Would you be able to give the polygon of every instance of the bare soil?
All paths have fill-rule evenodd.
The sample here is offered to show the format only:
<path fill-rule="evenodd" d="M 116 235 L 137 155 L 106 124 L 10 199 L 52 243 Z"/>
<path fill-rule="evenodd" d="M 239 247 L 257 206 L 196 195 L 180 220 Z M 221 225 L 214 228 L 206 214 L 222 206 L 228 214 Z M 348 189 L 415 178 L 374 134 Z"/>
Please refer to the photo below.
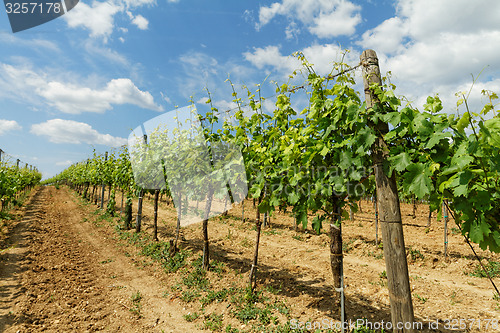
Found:
<path fill-rule="evenodd" d="M 122 332 L 190 332 L 216 330 L 250 331 L 257 330 L 256 320 L 243 322 L 235 317 L 235 303 L 229 299 L 202 307 L 200 301 L 205 292 L 189 301 L 184 297 L 189 290 L 182 282 L 188 268 L 167 274 L 161 264 L 140 254 L 140 249 L 118 235 L 114 224 L 121 223 L 116 217 L 111 223 L 100 218 L 95 206 L 86 203 L 68 188 L 41 187 L 32 196 L 26 207 L 14 214 L 19 217 L 10 223 L 6 238 L 1 241 L 0 264 L 0 331 L 11 332 L 83 332 L 87 331 Z M 443 224 L 433 214 L 431 226 L 427 228 L 428 206 L 418 205 L 416 217 L 411 217 L 412 205 L 402 204 L 403 220 L 416 321 L 423 323 L 423 332 L 475 332 L 496 331 L 494 324 L 500 317 L 500 300 L 494 298 L 494 291 L 488 279 L 470 276 L 478 262 L 451 220 L 448 224 L 448 256 L 444 257 Z M 287 214 L 276 213 L 262 233 L 259 254 L 258 288 L 264 297 L 287 304 L 289 313 L 276 313 L 276 320 L 282 324 L 294 320 L 305 322 L 339 321 L 338 296 L 332 287 L 327 234 L 316 235 L 311 229 L 293 231 L 293 219 Z M 374 210 L 371 202 L 363 201 L 353 221 L 344 220 L 343 231 L 347 317 L 353 320 L 364 318 L 373 323 L 390 321 L 390 310 L 382 246 L 375 244 Z M 253 219 L 256 211 L 249 199 L 245 204 L 245 222 L 241 222 L 241 205 L 234 207 L 226 217 L 215 217 L 208 223 L 212 259 L 221 264 L 221 270 L 206 274 L 212 290 L 245 287 L 253 256 L 255 235 Z M 201 224 L 194 224 L 182 229 L 181 249 L 190 253 L 189 264 L 202 252 Z M 176 212 L 172 206 L 162 201 L 159 212 L 159 241 L 169 241 L 175 233 Z M 143 234 L 152 235 L 152 202 L 149 197 L 144 204 Z M 500 255 L 481 250 L 473 245 L 485 264 L 489 260 L 500 262 Z M 206 325 L 211 313 L 222 315 L 222 326 Z M 184 315 L 199 314 L 191 323 L 184 319 Z M 133 296 L 140 295 L 140 301 L 132 301 Z M 429 330 L 429 322 L 439 325 Z M 497 276 L 493 281 L 500 286 L 500 280 Z M 121 197 L 117 194 L 118 212 Z"/>

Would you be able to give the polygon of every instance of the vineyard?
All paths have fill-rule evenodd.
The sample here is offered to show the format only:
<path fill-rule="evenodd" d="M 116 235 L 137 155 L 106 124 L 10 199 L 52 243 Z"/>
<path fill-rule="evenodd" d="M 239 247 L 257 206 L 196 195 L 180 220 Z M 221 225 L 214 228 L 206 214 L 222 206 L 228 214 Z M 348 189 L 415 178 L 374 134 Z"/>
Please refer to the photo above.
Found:
<path fill-rule="evenodd" d="M 236 109 L 229 113 L 214 107 L 208 91 L 208 112 L 198 114 L 193 103 L 191 124 L 171 131 L 160 126 L 136 135 L 126 147 L 77 162 L 32 192 L 24 220 L 36 225 L 27 238 L 35 241 L 23 280 L 29 290 L 12 316 L 2 315 L 1 325 L 13 328 L 63 330 L 155 331 L 296 332 L 320 329 L 327 331 L 351 331 L 350 322 L 358 322 L 355 332 L 396 331 L 480 331 L 497 329 L 500 297 L 495 285 L 500 275 L 500 131 L 500 119 L 495 108 L 496 93 L 483 91 L 488 103 L 479 111 L 469 109 L 467 92 L 459 95 L 456 116 L 444 112 L 439 96 L 429 96 L 422 112 L 398 95 L 389 78 L 381 78 L 375 53 L 367 50 L 356 67 L 336 62 L 330 76 L 319 76 L 301 53 L 296 55 L 304 67 L 290 77 L 306 76 L 305 83 L 277 85 L 274 111 L 266 112 L 259 86 L 243 100 L 230 80 Z M 0 189 L 3 210 L 41 180 L 38 171 L 2 163 Z M 365 91 L 364 100 L 355 89 L 354 71 L 362 67 Z M 294 107 L 306 96 L 308 105 L 300 111 Z"/>
<path fill-rule="evenodd" d="M 9 208 L 9 206 L 20 204 L 20 199 L 31 189 L 40 182 L 42 177 L 41 173 L 31 166 L 28 168 L 27 162 L 24 167 L 20 167 L 23 163 L 18 159 L 16 159 L 16 164 L 12 163 L 13 158 L 5 153 L 0 149 L 0 213 L 2 213 Z"/>

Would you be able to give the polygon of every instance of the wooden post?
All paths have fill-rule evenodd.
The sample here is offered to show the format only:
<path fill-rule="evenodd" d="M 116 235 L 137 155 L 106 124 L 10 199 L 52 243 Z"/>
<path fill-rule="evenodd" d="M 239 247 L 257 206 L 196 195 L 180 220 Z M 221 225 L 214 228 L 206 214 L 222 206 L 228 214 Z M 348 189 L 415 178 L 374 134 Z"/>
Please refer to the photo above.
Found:
<path fill-rule="evenodd" d="M 416 219 L 416 200 L 415 195 L 412 195 L 411 201 L 413 206 L 412 214 L 412 218 Z"/>
<path fill-rule="evenodd" d="M 245 206 L 244 208 L 245 201 L 245 198 L 243 198 L 242 203 L 242 217 L 241 219 L 243 223 L 245 220 L 244 215 L 245 209 L 244 210 Z"/>
<path fill-rule="evenodd" d="M 142 213 L 143 197 L 144 193 L 144 189 L 141 188 L 139 192 L 138 203 L 137 213 L 136 218 L 136 233 L 138 233 L 141 231 Z M 147 145 L 147 135 L 143 135 L 144 146 L 145 145 Z"/>
<path fill-rule="evenodd" d="M 209 247 L 208 228 L 208 221 L 214 194 L 214 189 L 211 183 L 210 185 L 209 183 L 208 188 L 206 202 L 205 207 L 204 218 L 202 223 L 203 241 L 203 269 L 209 271 L 210 255 Z"/>
<path fill-rule="evenodd" d="M 378 124 L 370 124 L 378 135 L 372 148 L 378 206 L 382 232 L 384 253 L 391 309 L 391 316 L 394 332 L 415 332 L 412 328 L 408 329 L 404 328 L 405 324 L 413 327 L 414 316 L 405 247 L 401 215 L 395 173 L 389 178 L 383 170 L 383 164 L 387 161 L 388 149 L 383 137 L 389 130 L 387 124 L 379 120 Z M 376 52 L 372 50 L 364 50 L 360 58 L 363 68 L 364 88 L 367 108 L 371 108 L 379 102 L 369 87 L 372 83 L 381 85 L 380 71 Z M 402 330 L 397 329 L 398 323 L 404 323 Z"/>
<path fill-rule="evenodd" d="M 426 227 L 429 228 L 431 225 L 432 212 L 430 204 L 429 205 L 429 210 L 428 219 Z"/>
<path fill-rule="evenodd" d="M 157 230 L 157 224 L 158 208 L 159 190 L 157 189 L 155 190 L 154 201 L 154 224 L 153 235 L 153 239 L 154 241 L 158 241 Z"/>
<path fill-rule="evenodd" d="M 378 226 L 379 219 L 378 218 L 378 207 L 376 199 L 374 202 L 375 218 L 375 243 L 377 247 L 379 243 L 378 231 L 379 227 Z"/>
<path fill-rule="evenodd" d="M 139 192 L 138 202 L 138 206 L 136 218 L 136 233 L 139 233 L 141 230 L 142 212 L 142 208 L 144 191 L 142 188 Z"/>
<path fill-rule="evenodd" d="M 103 209 L 104 202 L 105 188 L 105 182 L 104 180 L 102 184 L 101 201 L 100 208 Z M 105 152 L 105 163 L 106 163 L 108 155 L 108 152 Z"/>
<path fill-rule="evenodd" d="M 249 275 L 249 287 L 252 292 L 254 291 L 254 287 L 256 286 L 256 275 L 258 260 L 258 255 L 260 239 L 261 229 L 262 224 L 260 220 L 260 214 L 257 207 L 256 224 L 256 240 L 255 247 L 254 256 L 252 264 Z"/>
<path fill-rule="evenodd" d="M 448 212 L 446 206 L 446 202 L 447 201 L 443 200 L 442 208 L 443 212 L 444 224 L 444 256 L 446 259 L 447 255 L 448 237 L 447 223 L 448 221 Z"/>
<path fill-rule="evenodd" d="M 330 224 L 329 237 L 330 235 L 330 262 L 335 290 L 340 293 L 340 314 L 342 326 L 341 327 L 341 333 L 345 332 L 345 324 L 346 319 L 345 306 L 344 280 L 343 265 L 342 233 L 342 209 L 338 206 L 338 197 L 332 197 L 333 209 Z"/>

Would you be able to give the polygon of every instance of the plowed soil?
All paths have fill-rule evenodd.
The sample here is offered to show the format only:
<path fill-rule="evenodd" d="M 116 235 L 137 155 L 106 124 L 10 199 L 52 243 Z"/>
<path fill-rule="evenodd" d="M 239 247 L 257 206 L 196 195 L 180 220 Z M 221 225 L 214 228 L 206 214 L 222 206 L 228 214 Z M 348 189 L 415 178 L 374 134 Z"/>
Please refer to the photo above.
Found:
<path fill-rule="evenodd" d="M 35 191 L 24 208 L 16 212 L 17 219 L 11 221 L 0 246 L 0 332 L 93 332 L 191 332 L 204 331 L 203 317 L 188 323 L 182 316 L 200 310 L 197 301 L 187 302 L 171 291 L 182 273 L 167 274 L 159 264 L 145 259 L 131 246 L 118 239 L 113 225 L 96 219 L 96 207 L 86 203 L 68 188 L 42 187 Z M 423 323 L 423 332 L 497 332 L 500 306 L 489 280 L 469 275 L 477 268 L 477 261 L 453 222 L 449 222 L 448 256 L 444 257 L 443 224 L 433 214 L 431 226 L 427 228 L 428 207 L 419 205 L 414 219 L 411 205 L 401 204 L 415 316 L 417 321 Z M 310 230 L 293 231 L 293 218 L 286 214 L 275 214 L 262 234 L 259 255 L 258 286 L 263 290 L 272 285 L 278 298 L 290 306 L 290 312 L 285 320 L 307 322 L 338 321 L 338 296 L 332 287 L 327 234 L 316 235 Z M 390 321 L 389 294 L 384 276 L 385 264 L 381 247 L 375 244 L 374 210 L 371 202 L 363 201 L 353 221 L 346 220 L 343 225 L 344 258 L 346 289 L 346 312 L 350 319 L 364 318 L 373 323 Z M 246 223 L 241 221 L 241 205 L 232 209 L 226 217 L 216 217 L 208 223 L 212 258 L 225 264 L 222 276 L 212 274 L 208 276 L 213 286 L 245 286 L 253 254 L 255 233 L 252 220 L 256 213 L 249 199 L 245 204 Z M 159 213 L 159 240 L 168 240 L 174 236 L 176 213 L 172 206 L 162 201 Z M 181 247 L 196 255 L 201 253 L 201 224 L 195 224 L 182 229 Z M 240 322 L 232 316 L 230 304 L 223 302 L 210 305 L 207 311 L 224 315 L 224 324 L 247 332 L 251 326 Z M 144 208 L 143 233 L 152 233 L 152 202 L 147 199 Z M 480 249 L 473 245 L 485 264 L 489 260 L 500 262 L 500 256 Z M 140 312 L 131 297 L 141 294 Z M 495 284 L 500 285 L 500 278 L 494 278 Z"/>

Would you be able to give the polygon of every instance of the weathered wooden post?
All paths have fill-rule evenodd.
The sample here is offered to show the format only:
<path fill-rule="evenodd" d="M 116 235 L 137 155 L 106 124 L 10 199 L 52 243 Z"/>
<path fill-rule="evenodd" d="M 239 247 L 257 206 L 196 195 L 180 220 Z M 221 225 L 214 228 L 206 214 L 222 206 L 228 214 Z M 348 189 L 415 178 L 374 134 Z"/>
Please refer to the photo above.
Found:
<path fill-rule="evenodd" d="M 103 209 L 104 209 L 104 204 L 105 186 L 105 181 L 104 179 L 102 183 L 101 194 L 101 199 L 100 208 Z M 108 152 L 105 152 L 105 156 L 104 163 L 106 163 L 107 162 Z"/>
<path fill-rule="evenodd" d="M 377 201 L 376 198 L 374 202 L 375 218 L 375 243 L 377 247 L 379 243 L 379 236 L 378 229 L 379 231 L 379 226 L 378 221 L 379 223 L 378 212 L 378 208 Z"/>
<path fill-rule="evenodd" d="M 136 219 L 136 233 L 138 233 L 141 231 L 142 213 L 143 197 L 144 193 L 144 189 L 141 188 L 139 192 L 138 201 L 138 205 Z M 143 135 L 144 145 L 147 145 L 147 135 Z"/>
<path fill-rule="evenodd" d="M 447 256 L 448 238 L 448 230 L 447 226 L 448 220 L 448 212 L 446 206 L 446 200 L 443 200 L 442 208 L 444 221 L 444 255 L 445 259 Z"/>
<path fill-rule="evenodd" d="M 157 232 L 158 234 L 157 227 L 158 210 L 158 206 L 159 194 L 160 190 L 158 189 L 156 189 L 154 193 L 154 216 L 153 235 L 153 239 L 154 241 L 158 241 L 158 239 Z"/>
<path fill-rule="evenodd" d="M 405 247 L 401 215 L 395 173 L 389 178 L 383 170 L 383 164 L 387 161 L 388 153 L 388 148 L 383 136 L 390 131 L 387 124 L 379 120 L 378 124 L 371 124 L 378 134 L 372 149 L 378 206 L 383 241 L 383 245 L 391 309 L 391 318 L 394 332 L 416 332 L 413 328 L 414 316 Z M 360 57 L 363 69 L 364 87 L 367 108 L 371 108 L 379 102 L 369 87 L 373 84 L 381 85 L 381 77 L 376 52 L 372 50 L 365 50 Z"/>

